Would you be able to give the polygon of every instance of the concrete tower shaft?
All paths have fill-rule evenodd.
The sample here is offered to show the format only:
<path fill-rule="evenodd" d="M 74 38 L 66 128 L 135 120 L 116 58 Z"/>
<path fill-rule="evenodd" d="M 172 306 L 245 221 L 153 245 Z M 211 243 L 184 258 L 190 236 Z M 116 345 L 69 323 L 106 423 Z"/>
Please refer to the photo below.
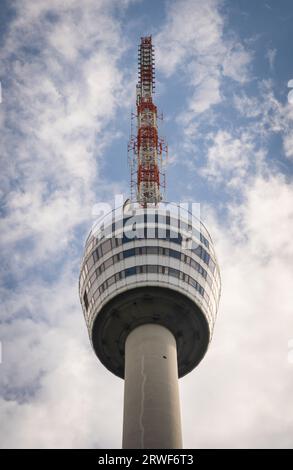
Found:
<path fill-rule="evenodd" d="M 125 383 L 123 437 L 123 448 L 156 448 L 160 443 L 160 448 L 182 448 L 180 409 L 178 378 L 177 355 L 176 341 L 172 333 L 166 328 L 153 323 L 144 325 L 136 328 L 128 335 L 125 346 Z"/>

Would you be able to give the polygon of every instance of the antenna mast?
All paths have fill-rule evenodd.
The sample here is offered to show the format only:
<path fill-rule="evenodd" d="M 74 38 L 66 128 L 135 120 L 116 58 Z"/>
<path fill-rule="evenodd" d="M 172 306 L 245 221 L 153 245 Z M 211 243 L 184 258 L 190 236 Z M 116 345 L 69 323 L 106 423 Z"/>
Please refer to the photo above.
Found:
<path fill-rule="evenodd" d="M 138 83 L 136 87 L 136 115 L 131 116 L 138 121 L 136 127 L 137 133 L 131 136 L 128 147 L 131 172 L 131 198 L 136 201 L 143 207 L 150 205 L 156 206 L 163 198 L 161 188 L 165 189 L 165 174 L 163 170 L 164 161 L 167 154 L 167 146 L 162 138 L 158 136 L 157 118 L 163 118 L 157 114 L 157 108 L 153 102 L 153 96 L 155 84 L 154 50 L 151 36 L 141 38 L 138 55 Z"/>

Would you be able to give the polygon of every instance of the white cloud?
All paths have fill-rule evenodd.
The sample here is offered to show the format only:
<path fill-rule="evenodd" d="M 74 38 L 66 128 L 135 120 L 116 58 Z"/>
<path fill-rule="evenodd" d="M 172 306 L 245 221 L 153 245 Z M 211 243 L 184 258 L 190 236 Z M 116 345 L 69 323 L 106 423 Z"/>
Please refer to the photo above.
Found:
<path fill-rule="evenodd" d="M 242 84 L 249 80 L 249 68 L 252 58 L 251 52 L 248 52 L 241 43 L 227 44 L 227 49 L 223 63 L 223 76 L 229 77 L 238 82 Z"/>
<path fill-rule="evenodd" d="M 8 211 L 3 220 L 3 243 L 16 243 L 28 236 L 35 236 L 35 256 L 45 257 L 65 246 L 72 237 L 74 228 L 89 217 L 94 197 L 94 183 L 98 183 L 96 163 L 106 143 L 106 126 L 115 113 L 122 90 L 122 72 L 118 72 L 117 63 L 126 47 L 121 35 L 119 22 L 113 18 L 111 8 L 120 7 L 117 2 L 87 1 L 86 6 L 77 1 L 63 2 L 55 0 L 54 2 L 16 2 L 16 18 L 11 22 L 1 54 L 4 68 L 4 75 L 9 78 L 5 92 L 5 99 L 1 106 L 4 123 L 2 131 L 3 136 L 1 150 L 5 171 L 1 174 L 2 188 L 6 188 L 6 206 Z"/>
<path fill-rule="evenodd" d="M 123 382 L 105 370 L 103 366 L 95 359 L 88 339 L 77 296 L 76 281 L 76 273 L 72 273 L 71 266 L 65 265 L 62 277 L 50 285 L 34 281 L 19 287 L 7 304 L 8 309 L 6 323 L 2 323 L 1 336 L 3 347 L 3 362 L 1 366 L 0 383 L 3 397 L 0 403 L 1 423 L 1 448 L 81 448 L 96 447 L 119 446 L 121 433 Z M 33 316 L 25 319 L 24 308 Z"/>
<path fill-rule="evenodd" d="M 208 149 L 206 164 L 201 168 L 200 173 L 209 180 L 220 185 L 224 183 L 228 187 L 240 189 L 240 185 L 244 183 L 247 178 L 249 169 L 253 166 L 254 169 L 258 168 L 261 164 L 264 157 L 264 152 L 256 150 L 253 137 L 250 133 L 244 132 L 237 138 L 227 131 L 221 130 L 212 135 L 209 135 L 209 140 L 211 144 Z"/>
<path fill-rule="evenodd" d="M 208 225 L 214 236 L 222 274 L 222 297 L 212 344 L 202 364 L 181 382 L 181 391 L 186 447 L 225 448 L 284 448 L 292 446 L 293 418 L 287 407 L 291 400 L 293 366 L 287 363 L 287 340 L 293 337 L 292 294 L 293 272 L 293 254 L 291 238 L 293 227 L 293 185 L 286 183 L 281 174 L 266 178 L 258 177 L 245 187 L 243 203 L 230 205 L 227 219 L 222 220 L 211 211 Z"/>
<path fill-rule="evenodd" d="M 224 33 L 227 23 L 222 10 L 223 1 L 219 0 L 208 0 L 204 2 L 200 0 L 178 0 L 168 4 L 167 15 L 167 20 L 162 29 L 156 36 L 155 40 L 158 66 L 166 75 L 170 75 L 176 71 L 183 75 L 194 90 L 188 104 L 193 113 L 201 113 L 222 101 L 221 90 L 221 84 L 224 77 L 228 77 L 238 82 L 242 83 L 248 80 L 251 55 L 236 38 L 226 37 Z"/>
<path fill-rule="evenodd" d="M 263 80 L 259 86 L 259 96 L 249 96 L 244 93 L 234 97 L 234 103 L 235 107 L 240 114 L 251 120 L 247 126 L 256 138 L 262 138 L 267 139 L 276 134 L 280 134 L 283 144 L 284 156 L 291 160 L 293 153 L 292 147 L 293 133 L 293 106 L 287 102 L 283 103 L 276 98 L 273 88 L 272 80 Z"/>
<path fill-rule="evenodd" d="M 288 158 L 293 159 L 293 129 L 290 134 L 285 134 L 283 140 L 284 150 L 285 154 Z"/>
<path fill-rule="evenodd" d="M 277 49 L 273 48 L 270 48 L 267 50 L 266 57 L 269 63 L 270 69 L 272 72 L 274 69 L 275 62 L 277 51 Z"/>
<path fill-rule="evenodd" d="M 108 125 L 114 117 L 122 96 L 125 96 L 123 71 L 117 66 L 126 47 L 117 14 L 128 5 L 126 1 L 87 0 L 81 3 L 76 0 L 30 1 L 14 1 L 15 16 L 9 25 L 1 52 L 3 80 L 3 101 L 0 108 L 2 169 L 0 177 L 4 203 L 1 222 L 1 246 L 3 254 L 1 268 L 1 288 L 2 310 L 1 340 L 3 349 L 3 362 L 0 366 L 1 402 L 1 447 L 105 447 L 108 442 L 120 444 L 122 382 L 107 372 L 95 358 L 91 350 L 77 295 L 78 269 L 83 235 L 77 235 L 80 225 L 90 220 L 95 196 L 104 192 L 106 182 L 100 179 L 99 169 L 102 152 L 109 141 Z M 107 389 L 111 390 L 112 404 L 108 399 Z M 112 424 L 116 419 L 118 424 L 112 430 Z M 116 132 L 114 127 L 111 131 L 112 139 Z M 113 420 L 108 417 L 113 411 Z"/>

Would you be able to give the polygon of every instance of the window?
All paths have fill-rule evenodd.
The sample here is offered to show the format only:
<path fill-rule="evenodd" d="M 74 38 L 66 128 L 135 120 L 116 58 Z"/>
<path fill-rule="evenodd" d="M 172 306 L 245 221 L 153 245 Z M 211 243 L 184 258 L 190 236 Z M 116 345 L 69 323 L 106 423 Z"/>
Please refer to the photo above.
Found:
<path fill-rule="evenodd" d="M 133 247 L 132 249 L 126 250 L 123 252 L 123 257 L 126 258 L 130 257 L 135 256 L 135 250 Z"/>
<path fill-rule="evenodd" d="M 214 272 L 216 264 L 215 266 L 215 264 L 211 258 L 209 261 L 209 266 L 211 271 Z"/>
<path fill-rule="evenodd" d="M 158 271 L 158 266 L 156 265 L 147 265 L 147 272 L 150 273 L 157 273 Z"/>
<path fill-rule="evenodd" d="M 122 243 L 122 239 L 117 237 L 115 239 L 115 246 L 117 247 L 121 245 Z"/>
<path fill-rule="evenodd" d="M 101 256 L 102 258 L 102 252 L 101 245 L 97 248 L 98 258 L 98 260 Z"/>
<path fill-rule="evenodd" d="M 150 246 L 146 248 L 147 255 L 148 254 L 150 255 L 153 254 L 157 255 L 158 253 L 158 247 L 154 247 Z"/>
<path fill-rule="evenodd" d="M 123 258 L 123 253 L 121 252 L 117 254 L 114 256 L 114 262 L 117 262 L 122 260 Z"/>
<path fill-rule="evenodd" d="M 193 279 L 194 278 L 189 277 L 189 284 L 193 287 L 194 287 L 203 297 L 205 292 L 203 288 L 199 283 L 198 285 L 198 282 Z"/>
<path fill-rule="evenodd" d="M 116 240 L 113 236 L 110 240 L 111 244 L 111 249 L 115 249 L 116 247 Z"/>
<path fill-rule="evenodd" d="M 200 240 L 208 249 L 209 247 L 209 243 L 207 239 L 201 234 L 203 233 L 200 233 Z"/>
<path fill-rule="evenodd" d="M 110 277 L 107 282 L 108 282 L 108 287 L 109 287 L 113 284 L 115 283 L 115 275 L 114 275 Z"/>
<path fill-rule="evenodd" d="M 191 259 L 190 259 L 190 264 L 193 269 L 198 270 L 199 270 L 198 267 L 199 269 L 199 265 L 195 260 Z"/>
<path fill-rule="evenodd" d="M 189 284 L 195 288 L 197 289 L 198 285 L 198 284 L 193 278 L 189 277 Z"/>
<path fill-rule="evenodd" d="M 109 258 L 103 263 L 104 265 L 104 269 L 106 269 L 110 267 L 112 264 L 113 266 L 113 258 L 111 258 L 113 257 Z"/>
<path fill-rule="evenodd" d="M 170 256 L 177 259 L 181 260 L 181 253 L 177 251 L 170 249 Z"/>
<path fill-rule="evenodd" d="M 86 310 L 88 310 L 89 304 L 87 294 L 85 290 L 83 298 Z"/>
<path fill-rule="evenodd" d="M 182 241 L 182 235 L 180 233 L 172 232 L 171 231 L 170 237 L 170 241 L 174 243 L 179 244 L 181 245 Z"/>
<path fill-rule="evenodd" d="M 128 277 L 132 275 L 136 274 L 136 268 L 134 267 L 132 267 L 125 270 L 125 277 Z"/>
<path fill-rule="evenodd" d="M 102 244 L 102 249 L 103 255 L 104 255 L 110 251 L 111 249 L 111 241 L 112 240 L 108 239 Z"/>
<path fill-rule="evenodd" d="M 175 269 L 171 268 L 169 268 L 169 275 L 175 277 L 179 278 L 179 271 Z"/>
<path fill-rule="evenodd" d="M 210 256 L 204 248 L 200 245 L 193 249 L 192 248 L 192 252 L 196 254 L 198 256 L 207 264 L 209 264 L 210 258 Z"/>
<path fill-rule="evenodd" d="M 98 261 L 99 257 L 98 254 L 98 250 L 97 249 L 93 252 L 93 256 L 94 262 Z"/>

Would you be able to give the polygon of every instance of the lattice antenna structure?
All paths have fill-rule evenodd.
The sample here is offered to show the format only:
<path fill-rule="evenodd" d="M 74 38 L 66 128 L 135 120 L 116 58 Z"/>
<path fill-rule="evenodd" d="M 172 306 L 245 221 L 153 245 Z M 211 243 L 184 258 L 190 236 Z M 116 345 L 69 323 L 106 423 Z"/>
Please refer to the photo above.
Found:
<path fill-rule="evenodd" d="M 158 130 L 157 121 L 158 119 L 157 108 L 153 101 L 153 97 L 155 86 L 154 49 L 151 36 L 142 37 L 138 52 L 138 83 L 136 87 L 136 115 L 132 114 L 132 119 L 136 118 L 136 136 L 132 132 L 128 146 L 128 158 L 130 166 L 131 180 L 131 198 L 133 202 L 138 202 L 141 207 L 156 206 L 163 198 L 165 187 L 165 174 L 164 169 L 167 158 L 168 148 L 163 138 L 158 136 Z"/>

